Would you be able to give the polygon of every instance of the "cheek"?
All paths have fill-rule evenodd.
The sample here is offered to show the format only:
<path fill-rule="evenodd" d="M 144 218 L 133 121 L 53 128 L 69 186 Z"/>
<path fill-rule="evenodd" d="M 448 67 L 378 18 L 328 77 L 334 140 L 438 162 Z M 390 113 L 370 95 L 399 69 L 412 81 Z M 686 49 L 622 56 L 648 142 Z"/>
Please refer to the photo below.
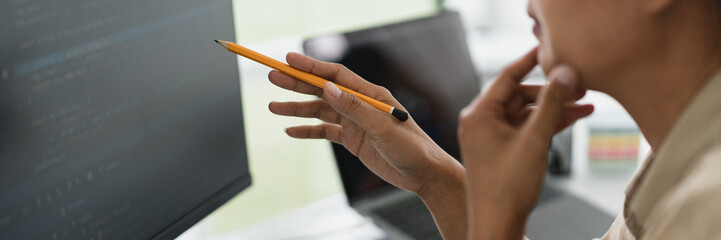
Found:
<path fill-rule="evenodd" d="M 614 77 L 607 76 L 617 72 L 625 66 L 634 62 L 634 53 L 644 46 L 643 42 L 651 40 L 639 38 L 641 30 L 634 23 L 642 22 L 634 11 L 635 1 L 613 0 L 533 0 L 537 11 L 542 17 L 544 27 L 543 34 L 540 38 L 538 61 L 546 75 L 556 66 L 560 64 L 567 64 L 573 66 L 583 77 L 585 85 L 596 90 L 600 89 Z"/>

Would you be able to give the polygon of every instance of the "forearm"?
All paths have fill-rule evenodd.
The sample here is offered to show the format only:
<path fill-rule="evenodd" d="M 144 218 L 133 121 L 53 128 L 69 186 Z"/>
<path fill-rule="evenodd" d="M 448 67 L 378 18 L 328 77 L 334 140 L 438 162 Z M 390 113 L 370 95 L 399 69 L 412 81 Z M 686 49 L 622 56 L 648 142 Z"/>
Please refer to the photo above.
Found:
<path fill-rule="evenodd" d="M 463 166 L 455 160 L 451 160 L 442 166 L 439 172 L 430 181 L 425 184 L 423 189 L 417 193 L 424 202 L 432 214 L 438 228 L 444 238 L 449 240 L 462 239 L 466 239 L 467 229 L 467 216 L 465 187 L 465 170 Z"/>
<path fill-rule="evenodd" d="M 469 239 L 475 240 L 498 239 L 505 239 L 520 240 L 525 239 L 523 234 L 525 229 L 525 220 L 524 216 L 512 214 L 512 211 L 506 211 L 499 207 L 490 205 L 484 206 L 479 206 L 475 200 L 473 203 L 469 205 L 472 209 L 470 213 L 469 234 Z"/>
<path fill-rule="evenodd" d="M 454 240 L 459 239 L 528 239 L 523 236 L 525 228 L 525 214 L 516 214 L 511 210 L 502 210 L 509 208 L 503 206 L 503 199 L 494 199 L 481 191 L 469 191 L 465 168 L 453 159 L 443 164 L 433 173 L 432 180 L 424 184 L 424 188 L 418 193 L 430 211 L 444 239 Z"/>
<path fill-rule="evenodd" d="M 523 234 L 525 231 L 525 224 L 527 216 L 527 210 L 520 207 L 507 197 L 508 192 L 503 192 L 491 191 L 491 188 L 497 187 L 500 183 L 488 181 L 488 179 L 478 179 L 473 176 L 468 176 L 468 180 L 467 191 L 469 215 L 469 239 L 475 240 L 498 239 L 506 239 L 519 240 L 524 239 Z M 485 166 L 474 166 L 472 163 L 469 169 Z M 486 173 L 492 175 L 495 173 Z"/>

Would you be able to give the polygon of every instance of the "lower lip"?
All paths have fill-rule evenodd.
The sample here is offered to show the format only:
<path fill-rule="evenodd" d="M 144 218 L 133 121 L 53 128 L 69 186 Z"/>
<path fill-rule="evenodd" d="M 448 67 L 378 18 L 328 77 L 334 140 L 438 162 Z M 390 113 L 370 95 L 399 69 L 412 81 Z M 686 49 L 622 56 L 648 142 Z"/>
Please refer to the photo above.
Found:
<path fill-rule="evenodd" d="M 533 26 L 533 30 L 532 28 L 534 34 L 539 35 L 541 34 L 541 28 L 539 24 L 537 23 L 536 22 Z"/>

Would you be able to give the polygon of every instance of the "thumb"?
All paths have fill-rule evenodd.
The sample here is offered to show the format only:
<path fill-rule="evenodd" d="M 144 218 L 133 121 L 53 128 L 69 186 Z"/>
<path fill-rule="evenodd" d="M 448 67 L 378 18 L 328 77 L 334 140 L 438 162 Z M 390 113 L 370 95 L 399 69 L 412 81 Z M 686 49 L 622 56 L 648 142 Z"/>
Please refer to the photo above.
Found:
<path fill-rule="evenodd" d="M 563 124 L 564 118 L 565 103 L 574 101 L 573 97 L 578 87 L 578 73 L 568 65 L 562 65 L 553 69 L 549 75 L 551 79 L 550 83 L 544 89 L 539 96 L 538 109 L 533 114 L 530 119 L 529 126 L 533 132 L 541 137 L 550 139 L 555 133 L 559 125 Z"/>
<path fill-rule="evenodd" d="M 334 84 L 331 82 L 327 82 L 324 86 L 322 96 L 329 104 L 332 108 L 342 115 L 354 122 L 360 127 L 369 133 L 378 127 L 379 123 L 383 122 L 383 118 L 388 118 L 384 114 L 359 98 L 352 94 L 341 90 Z"/>

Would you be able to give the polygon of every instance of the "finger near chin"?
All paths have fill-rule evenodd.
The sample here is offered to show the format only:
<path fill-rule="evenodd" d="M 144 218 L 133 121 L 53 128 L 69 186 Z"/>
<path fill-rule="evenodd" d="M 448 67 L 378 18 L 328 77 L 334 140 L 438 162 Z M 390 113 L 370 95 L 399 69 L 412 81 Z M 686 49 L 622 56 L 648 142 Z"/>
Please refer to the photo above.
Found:
<path fill-rule="evenodd" d="M 594 112 L 595 108 L 593 105 L 589 104 L 573 104 L 569 106 L 564 107 L 566 108 L 565 115 L 572 118 L 579 119 L 588 116 Z"/>
<path fill-rule="evenodd" d="M 562 125 L 567 126 L 582 118 L 586 117 L 593 113 L 594 109 L 594 106 L 590 104 L 585 104 L 581 105 L 573 103 L 569 103 L 564 107 L 563 114 L 563 120 Z M 537 106 L 528 106 L 520 110 L 512 112 L 508 115 L 511 123 L 516 126 L 523 123 L 530 116 L 532 112 L 537 110 Z"/>
<path fill-rule="evenodd" d="M 294 91 L 299 93 L 319 96 L 322 94 L 322 90 L 320 88 L 299 80 L 286 74 L 276 70 L 272 70 L 268 75 L 268 79 L 275 85 L 284 89 Z"/>
<path fill-rule="evenodd" d="M 484 101 L 478 106 L 483 107 L 493 107 L 491 105 L 501 105 L 506 104 L 508 100 L 516 94 L 521 82 L 527 74 L 529 74 L 537 64 L 536 59 L 536 54 L 537 50 L 535 47 L 533 50 L 517 61 L 504 69 L 499 76 L 491 85 L 488 90 L 484 95 Z"/>
<path fill-rule="evenodd" d="M 527 104 L 531 104 L 535 103 L 537 99 L 540 92 L 544 86 L 543 85 L 531 84 L 523 84 L 519 89 L 520 96 L 522 97 L 524 103 Z"/>
<path fill-rule="evenodd" d="M 304 139 L 325 139 L 341 144 L 342 129 L 341 125 L 324 123 L 325 124 L 311 126 L 311 125 L 291 127 L 285 130 L 286 134 L 293 138 Z"/>
<path fill-rule="evenodd" d="M 511 115 L 509 115 L 509 119 L 511 124 L 515 126 L 518 126 L 522 124 L 530 115 L 533 111 L 535 107 L 528 107 L 526 108 L 525 108 L 515 112 Z"/>
<path fill-rule="evenodd" d="M 531 84 L 524 84 L 519 88 L 520 96 L 522 97 L 525 104 L 533 104 L 536 102 L 541 91 L 545 85 Z M 574 92 L 572 100 L 579 100 L 585 96 L 588 90 L 585 89 L 579 88 Z"/>
<path fill-rule="evenodd" d="M 559 132 L 573 124 L 580 119 L 584 118 L 592 114 L 594 110 L 594 106 L 589 104 L 581 105 L 567 106 L 565 112 L 564 110 L 564 114 L 563 121 L 559 125 L 556 131 Z"/>
<path fill-rule="evenodd" d="M 537 64 L 537 48 L 534 48 L 521 58 L 519 59 L 504 70 L 501 75 L 510 79 L 518 81 L 522 80 Z"/>
<path fill-rule="evenodd" d="M 588 89 L 580 88 L 579 89 L 578 88 L 574 94 L 573 99 L 575 100 L 579 100 L 586 96 L 587 90 Z"/>

